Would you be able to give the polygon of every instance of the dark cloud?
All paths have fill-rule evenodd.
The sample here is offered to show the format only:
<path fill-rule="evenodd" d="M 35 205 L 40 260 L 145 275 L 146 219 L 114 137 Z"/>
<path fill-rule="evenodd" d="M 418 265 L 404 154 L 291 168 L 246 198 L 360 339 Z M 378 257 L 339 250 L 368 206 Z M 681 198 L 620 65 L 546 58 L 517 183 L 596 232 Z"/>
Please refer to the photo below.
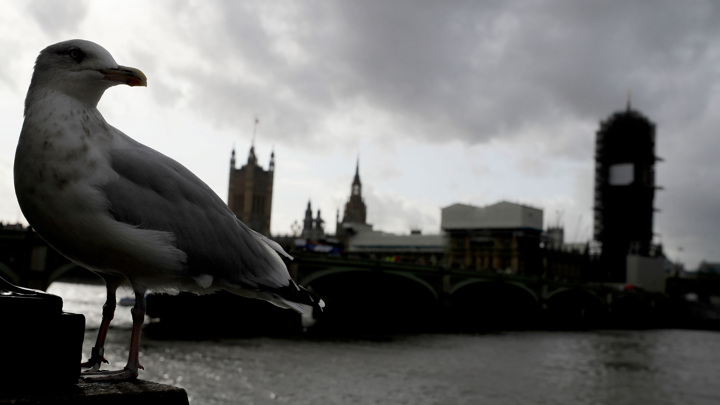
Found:
<path fill-rule="evenodd" d="M 226 2 L 217 19 L 206 21 L 214 38 L 195 37 L 198 46 L 209 44 L 226 52 L 217 62 L 243 68 L 236 76 L 218 77 L 209 72 L 196 103 L 212 110 L 220 122 L 228 120 L 227 108 L 248 108 L 247 114 L 260 110 L 283 119 L 277 135 L 295 138 L 297 134 L 319 133 L 323 120 L 361 101 L 380 111 L 392 112 L 394 129 L 433 141 L 457 138 L 469 143 L 483 142 L 498 136 L 511 137 L 524 126 L 553 126 L 569 120 L 597 120 L 623 104 L 626 92 L 632 90 L 637 104 L 652 112 L 661 112 L 670 98 L 692 93 L 693 101 L 675 112 L 690 118 L 709 97 L 707 69 L 718 56 L 718 46 L 710 38 L 718 38 L 717 9 L 709 4 L 688 10 L 683 4 L 638 2 L 628 6 L 570 2 L 491 4 L 466 2 L 450 5 L 433 2 L 351 2 L 329 5 L 249 6 L 245 3 Z"/>

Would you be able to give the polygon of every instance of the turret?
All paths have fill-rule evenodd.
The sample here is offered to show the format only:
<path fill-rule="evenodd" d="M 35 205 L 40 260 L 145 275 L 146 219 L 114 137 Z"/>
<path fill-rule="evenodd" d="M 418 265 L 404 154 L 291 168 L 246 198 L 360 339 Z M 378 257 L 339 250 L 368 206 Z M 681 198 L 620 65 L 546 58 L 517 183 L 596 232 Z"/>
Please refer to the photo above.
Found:
<path fill-rule="evenodd" d="M 257 164 L 257 160 L 254 149 L 254 145 L 252 146 L 251 146 L 248 157 L 248 165 L 252 163 L 253 165 Z"/>

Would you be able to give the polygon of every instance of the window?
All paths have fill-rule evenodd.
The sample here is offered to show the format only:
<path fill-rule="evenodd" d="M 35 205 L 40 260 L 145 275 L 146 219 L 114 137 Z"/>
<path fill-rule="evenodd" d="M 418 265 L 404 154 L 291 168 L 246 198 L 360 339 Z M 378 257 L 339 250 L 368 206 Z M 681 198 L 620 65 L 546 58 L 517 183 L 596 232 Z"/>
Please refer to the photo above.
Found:
<path fill-rule="evenodd" d="M 252 212 L 256 214 L 261 214 L 264 212 L 265 198 L 261 196 L 254 196 L 253 201 Z"/>

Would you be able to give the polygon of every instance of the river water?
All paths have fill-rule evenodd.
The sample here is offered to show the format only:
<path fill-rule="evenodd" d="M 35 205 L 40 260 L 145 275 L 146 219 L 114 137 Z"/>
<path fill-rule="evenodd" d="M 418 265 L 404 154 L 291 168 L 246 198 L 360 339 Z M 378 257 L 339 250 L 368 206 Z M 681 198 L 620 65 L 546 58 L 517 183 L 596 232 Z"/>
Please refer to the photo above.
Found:
<path fill-rule="evenodd" d="M 143 339 L 140 358 L 144 368 L 139 378 L 186 388 L 192 404 L 611 404 L 720 404 L 720 332 L 677 330 L 626 331 L 601 330 L 576 332 L 515 332 L 488 334 L 428 334 L 393 336 L 375 340 L 269 338 L 263 337 L 201 341 Z M 48 291 L 64 298 L 65 311 L 85 314 L 87 323 L 83 355 L 88 356 L 95 339 L 105 292 L 102 286 L 54 283 Z M 131 322 L 129 308 L 119 307 L 105 349 L 111 368 L 122 368 L 126 361 Z"/>

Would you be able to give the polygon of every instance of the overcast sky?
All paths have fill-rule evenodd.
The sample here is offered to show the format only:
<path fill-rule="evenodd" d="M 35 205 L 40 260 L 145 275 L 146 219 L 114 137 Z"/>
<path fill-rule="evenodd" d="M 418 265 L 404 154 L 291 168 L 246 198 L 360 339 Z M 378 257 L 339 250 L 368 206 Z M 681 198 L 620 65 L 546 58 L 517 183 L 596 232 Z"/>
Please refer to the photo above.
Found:
<path fill-rule="evenodd" d="M 657 183 L 665 188 L 656 195 L 655 231 L 669 256 L 694 269 L 701 260 L 720 261 L 720 148 L 720 4 L 712 1 L 649 1 L 607 2 L 585 1 L 211 1 L 0 1 L 0 123 L 0 222 L 24 222 L 13 192 L 12 163 L 22 120 L 23 103 L 37 53 L 48 45 L 71 38 L 89 39 L 105 47 L 120 64 L 141 69 L 148 77 L 148 88 L 115 87 L 107 91 L 99 106 L 107 121 L 127 134 L 186 165 L 227 201 L 229 161 L 233 144 L 243 164 L 251 144 L 255 116 L 260 122 L 254 145 L 260 164 L 267 168 L 271 151 L 276 151 L 276 166 L 271 233 L 288 234 L 294 221 L 301 222 L 309 199 L 327 222 L 326 230 L 334 232 L 335 214 L 347 201 L 358 155 L 369 222 L 378 230 L 405 234 L 414 226 L 427 233 L 440 233 L 440 208 L 459 202 L 482 206 L 505 200 L 543 208 L 546 225 L 564 224 L 567 241 L 586 241 L 592 237 L 594 141 L 599 121 L 624 108 L 631 90 L 632 106 L 657 124 Z"/>

